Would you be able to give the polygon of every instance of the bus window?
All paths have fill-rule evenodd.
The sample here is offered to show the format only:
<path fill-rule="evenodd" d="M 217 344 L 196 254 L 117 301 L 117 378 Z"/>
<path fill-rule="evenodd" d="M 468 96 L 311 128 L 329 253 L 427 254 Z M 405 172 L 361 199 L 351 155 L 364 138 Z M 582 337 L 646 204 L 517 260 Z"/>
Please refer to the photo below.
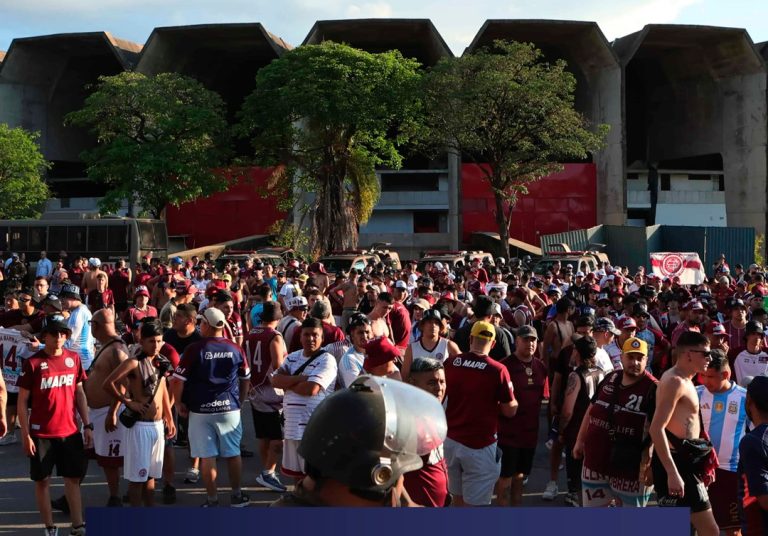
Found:
<path fill-rule="evenodd" d="M 107 249 L 111 252 L 128 253 L 130 240 L 129 241 L 130 227 L 126 225 L 112 225 L 107 227 L 108 231 L 107 242 Z"/>
<path fill-rule="evenodd" d="M 137 224 L 139 231 L 139 247 L 143 250 L 163 250 L 167 249 L 167 231 L 164 222 L 146 222 L 138 221 Z"/>
<path fill-rule="evenodd" d="M 3 225 L 0 229 L 0 251 L 5 251 L 9 249 L 8 244 L 9 238 L 8 227 Z"/>
<path fill-rule="evenodd" d="M 87 233 L 87 227 L 83 226 L 68 226 L 68 250 L 77 253 L 84 253 L 88 251 L 86 239 Z"/>
<path fill-rule="evenodd" d="M 38 252 L 46 250 L 46 237 L 47 227 L 30 227 L 28 237 L 28 250 L 31 252 Z"/>
<path fill-rule="evenodd" d="M 59 252 L 63 250 L 66 251 L 69 249 L 67 243 L 67 226 L 61 226 L 49 225 L 48 230 L 48 250 L 55 252 L 57 256 Z"/>
<path fill-rule="evenodd" d="M 28 233 L 28 227 L 10 227 L 10 249 L 15 252 L 22 251 L 27 251 Z"/>
<path fill-rule="evenodd" d="M 91 226 L 88 230 L 88 245 L 87 252 L 99 253 L 108 251 L 107 242 L 108 228 L 105 226 Z"/>

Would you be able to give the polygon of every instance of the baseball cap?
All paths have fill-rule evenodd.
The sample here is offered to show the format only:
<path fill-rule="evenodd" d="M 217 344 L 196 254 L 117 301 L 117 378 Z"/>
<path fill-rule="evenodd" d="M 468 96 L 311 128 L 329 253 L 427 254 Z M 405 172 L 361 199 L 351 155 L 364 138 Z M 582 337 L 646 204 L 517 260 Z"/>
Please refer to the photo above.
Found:
<path fill-rule="evenodd" d="M 222 280 L 231 283 L 232 281 L 232 277 L 230 274 L 226 273 L 219 278 Z"/>
<path fill-rule="evenodd" d="M 289 312 L 296 309 L 302 309 L 306 310 L 308 307 L 308 303 L 305 297 L 301 296 L 298 296 L 287 300 L 286 305 Z"/>
<path fill-rule="evenodd" d="M 701 302 L 697 300 L 691 300 L 685 304 L 684 309 L 694 311 L 703 310 L 705 309 Z"/>
<path fill-rule="evenodd" d="M 622 353 L 640 353 L 645 356 L 649 355 L 648 354 L 648 348 L 647 344 L 644 340 L 634 337 L 630 337 L 632 338 L 627 339 L 622 346 Z"/>
<path fill-rule="evenodd" d="M 607 331 L 612 333 L 615 335 L 620 335 L 621 333 L 616 327 L 614 323 L 610 318 L 605 317 L 601 317 L 596 320 L 594 330 L 596 332 Z"/>
<path fill-rule="evenodd" d="M 213 307 L 209 307 L 199 317 L 212 327 L 218 329 L 222 329 L 226 323 L 226 319 L 223 312 L 218 309 Z"/>
<path fill-rule="evenodd" d="M 65 333 L 68 337 L 71 335 L 72 331 L 61 315 L 50 315 L 46 317 L 45 324 L 41 330 L 40 334 L 53 333 Z"/>
<path fill-rule="evenodd" d="M 745 329 L 746 335 L 757 333 L 764 333 L 764 328 L 763 324 L 757 321 L 752 320 L 746 323 Z"/>
<path fill-rule="evenodd" d="M 395 283 L 394 288 L 403 290 L 407 291 L 408 290 L 408 286 L 406 282 L 402 280 L 397 280 Z"/>
<path fill-rule="evenodd" d="M 386 337 L 382 337 L 368 342 L 365 347 L 366 355 L 363 365 L 364 369 L 369 372 L 374 368 L 398 359 L 400 355 L 396 347 Z"/>
<path fill-rule="evenodd" d="M 41 303 L 41 306 L 49 306 L 58 311 L 62 311 L 63 307 L 58 297 L 54 294 L 48 294 Z"/>
<path fill-rule="evenodd" d="M 150 295 L 147 287 L 142 285 L 136 287 L 134 294 L 134 296 L 144 296 L 149 297 Z"/>
<path fill-rule="evenodd" d="M 559 294 L 561 293 L 561 289 L 556 285 L 554 284 L 549 285 L 549 286 L 547 290 L 547 294 L 551 294 L 555 293 Z"/>
<path fill-rule="evenodd" d="M 79 286 L 72 284 L 67 284 L 62 287 L 61 293 L 60 291 L 59 296 L 60 298 L 81 299 Z"/>
<path fill-rule="evenodd" d="M 440 300 L 445 300 L 454 301 L 455 303 L 456 299 L 455 296 L 453 292 L 447 291 L 440 296 Z"/>
<path fill-rule="evenodd" d="M 196 287 L 187 280 L 178 280 L 175 284 L 175 289 L 177 293 L 183 295 L 196 293 Z"/>
<path fill-rule="evenodd" d="M 707 325 L 706 332 L 716 336 L 727 336 L 727 332 L 723 324 L 716 321 L 712 321 Z"/>
<path fill-rule="evenodd" d="M 607 293 L 600 293 L 597 300 L 598 305 L 601 302 L 611 302 L 610 298 L 609 298 Z"/>
<path fill-rule="evenodd" d="M 636 321 L 630 316 L 623 316 L 617 320 L 616 326 L 619 330 L 623 330 L 636 329 L 637 327 Z"/>
<path fill-rule="evenodd" d="M 492 313 L 495 317 L 495 315 L 501 316 L 502 314 L 501 307 L 498 303 L 494 303 L 492 306 Z"/>
<path fill-rule="evenodd" d="M 303 273 L 298 276 L 297 279 L 298 280 L 305 283 L 308 281 L 309 277 L 307 274 Z"/>
<path fill-rule="evenodd" d="M 575 275 L 575 277 L 583 277 L 586 275 L 581 271 L 577 271 Z"/>
<path fill-rule="evenodd" d="M 735 299 L 731 302 L 730 307 L 733 309 L 739 308 L 743 308 L 745 309 L 747 308 L 743 300 L 739 298 L 740 299 Z"/>
<path fill-rule="evenodd" d="M 538 339 L 538 334 L 536 329 L 529 325 L 525 325 L 517 329 L 515 333 L 516 337 L 527 338 L 531 338 Z"/>
<path fill-rule="evenodd" d="M 639 303 L 638 303 L 633 307 L 632 314 L 634 316 L 643 316 L 647 318 L 650 318 L 650 314 L 647 309 L 647 306 L 643 304 Z"/>
<path fill-rule="evenodd" d="M 473 337 L 478 337 L 490 341 L 495 341 L 495 327 L 491 323 L 484 321 L 476 321 L 472 326 L 470 335 Z"/>
<path fill-rule="evenodd" d="M 442 320 L 442 315 L 439 310 L 433 309 L 427 309 L 424 313 L 420 322 L 424 322 L 430 320 L 434 320 L 441 324 Z"/>
<path fill-rule="evenodd" d="M 101 266 L 101 261 L 99 258 L 93 257 L 94 258 L 89 258 L 88 263 L 90 265 L 94 267 L 98 267 Z"/>
<path fill-rule="evenodd" d="M 413 302 L 414 307 L 417 307 L 425 311 L 428 311 L 431 307 L 429 303 L 426 299 L 421 298 Z"/>
<path fill-rule="evenodd" d="M 184 263 L 183 259 L 181 257 L 177 256 L 178 257 L 175 257 L 170 260 L 171 264 L 178 264 L 180 265 Z"/>

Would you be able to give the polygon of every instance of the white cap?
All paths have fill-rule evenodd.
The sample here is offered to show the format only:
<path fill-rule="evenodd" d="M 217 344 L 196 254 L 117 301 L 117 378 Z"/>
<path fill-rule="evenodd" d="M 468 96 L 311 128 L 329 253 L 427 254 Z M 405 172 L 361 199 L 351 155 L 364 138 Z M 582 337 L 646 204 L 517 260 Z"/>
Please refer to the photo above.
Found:
<path fill-rule="evenodd" d="M 226 323 L 226 318 L 223 312 L 218 309 L 214 307 L 209 307 L 202 313 L 201 318 L 203 320 L 212 327 L 216 329 L 223 329 Z"/>
<path fill-rule="evenodd" d="M 397 280 L 395 283 L 394 288 L 406 290 L 407 291 L 408 290 L 408 286 L 406 282 L 402 280 Z"/>
<path fill-rule="evenodd" d="M 286 305 L 289 312 L 295 309 L 303 307 L 306 308 L 308 307 L 308 303 L 305 297 L 299 296 L 287 300 Z"/>
<path fill-rule="evenodd" d="M 93 257 L 95 258 L 90 258 L 88 261 L 89 265 L 94 266 L 92 267 L 97 267 L 101 266 L 101 262 L 99 258 L 97 258 Z"/>

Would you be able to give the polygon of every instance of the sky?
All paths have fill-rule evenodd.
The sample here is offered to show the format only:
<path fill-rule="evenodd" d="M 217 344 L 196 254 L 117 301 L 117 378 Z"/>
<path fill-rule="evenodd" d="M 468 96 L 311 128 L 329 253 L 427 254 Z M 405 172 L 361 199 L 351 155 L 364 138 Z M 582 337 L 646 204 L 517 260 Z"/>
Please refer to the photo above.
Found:
<path fill-rule="evenodd" d="M 295 46 L 301 44 L 315 20 L 367 18 L 429 18 L 455 54 L 460 55 L 486 19 L 551 19 L 596 21 L 610 41 L 639 30 L 646 24 L 665 23 L 710 25 L 746 28 L 754 42 L 768 41 L 768 2 L 763 0 L 534 0 L 356 0 L 117 0 L 0 0 L 0 51 L 7 50 L 13 38 L 71 32 L 108 31 L 117 37 L 144 44 L 154 27 L 210 23 L 261 22 L 267 30 Z"/>

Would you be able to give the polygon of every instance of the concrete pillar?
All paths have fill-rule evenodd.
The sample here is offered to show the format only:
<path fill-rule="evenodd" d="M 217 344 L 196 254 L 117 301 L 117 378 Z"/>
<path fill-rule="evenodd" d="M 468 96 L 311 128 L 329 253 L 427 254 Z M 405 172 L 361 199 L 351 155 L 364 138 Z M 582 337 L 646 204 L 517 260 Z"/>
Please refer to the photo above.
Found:
<path fill-rule="evenodd" d="M 447 156 L 448 166 L 448 190 L 449 202 L 448 219 L 449 249 L 454 250 L 458 250 L 461 239 L 461 229 L 459 215 L 459 205 L 460 171 L 461 160 L 458 152 L 454 151 L 449 151 Z"/>

